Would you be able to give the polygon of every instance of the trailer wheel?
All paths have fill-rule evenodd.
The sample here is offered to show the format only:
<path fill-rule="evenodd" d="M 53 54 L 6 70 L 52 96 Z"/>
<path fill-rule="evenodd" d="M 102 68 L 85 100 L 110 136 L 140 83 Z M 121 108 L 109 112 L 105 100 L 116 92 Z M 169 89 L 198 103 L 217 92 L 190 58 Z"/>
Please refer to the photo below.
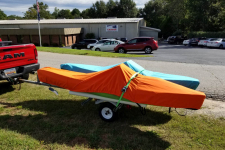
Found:
<path fill-rule="evenodd" d="M 117 117 L 118 113 L 116 112 L 114 112 L 114 110 L 115 106 L 113 104 L 106 102 L 104 103 L 103 103 L 100 105 L 99 112 L 100 117 L 103 121 L 110 122 L 114 121 Z"/>

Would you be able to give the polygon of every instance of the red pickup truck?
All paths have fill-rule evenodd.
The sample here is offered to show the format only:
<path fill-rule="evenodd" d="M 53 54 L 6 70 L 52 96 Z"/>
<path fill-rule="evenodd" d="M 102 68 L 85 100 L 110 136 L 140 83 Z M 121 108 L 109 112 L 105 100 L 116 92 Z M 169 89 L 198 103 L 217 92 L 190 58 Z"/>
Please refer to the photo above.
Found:
<path fill-rule="evenodd" d="M 14 45 L 9 45 L 10 41 L 0 41 L 0 80 L 6 80 L 10 77 L 11 78 L 15 78 L 20 77 L 24 79 L 28 79 L 29 75 L 29 73 L 36 71 L 40 68 L 40 64 L 38 62 L 38 55 L 37 50 L 34 44 Z"/>

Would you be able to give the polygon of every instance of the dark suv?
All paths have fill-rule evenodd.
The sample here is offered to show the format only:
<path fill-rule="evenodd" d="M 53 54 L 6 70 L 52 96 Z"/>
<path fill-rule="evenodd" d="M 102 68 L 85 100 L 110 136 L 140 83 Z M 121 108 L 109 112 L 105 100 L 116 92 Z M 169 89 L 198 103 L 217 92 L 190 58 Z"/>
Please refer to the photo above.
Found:
<path fill-rule="evenodd" d="M 186 38 L 182 36 L 173 36 L 170 38 L 169 39 L 168 43 L 173 44 L 182 44 L 185 39 L 186 41 Z"/>
<path fill-rule="evenodd" d="M 120 41 L 127 42 L 127 38 L 121 38 Z"/>
<path fill-rule="evenodd" d="M 99 41 L 95 39 L 84 39 L 83 41 L 76 43 L 71 46 L 72 49 L 78 49 L 87 48 L 88 43 L 89 44 L 96 43 Z"/>
<path fill-rule="evenodd" d="M 124 53 L 126 53 L 128 51 L 146 51 L 144 52 L 150 54 L 153 50 L 157 50 L 158 48 L 158 42 L 152 37 L 138 37 L 133 39 L 132 39 L 126 43 L 125 44 L 121 44 L 117 45 L 114 49 L 115 52 Z"/>

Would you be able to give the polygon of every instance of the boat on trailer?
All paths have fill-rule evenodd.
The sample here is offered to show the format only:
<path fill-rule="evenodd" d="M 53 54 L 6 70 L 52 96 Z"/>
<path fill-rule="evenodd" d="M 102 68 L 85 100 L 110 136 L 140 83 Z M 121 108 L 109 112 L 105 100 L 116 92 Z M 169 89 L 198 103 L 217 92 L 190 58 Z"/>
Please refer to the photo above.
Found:
<path fill-rule="evenodd" d="M 149 70 L 145 70 L 143 67 L 131 60 L 117 64 L 108 66 L 100 66 L 81 64 L 68 63 L 62 64 L 60 65 L 61 69 L 63 69 L 77 72 L 88 73 L 97 72 L 109 69 L 121 64 L 124 64 L 133 70 L 133 71 L 138 72 L 143 71 L 139 74 L 145 75 L 143 76 L 155 77 L 163 79 L 189 88 L 196 90 L 200 83 L 199 80 L 191 77 L 184 76 L 171 74 L 167 74 L 158 72 L 154 72 Z"/>
<path fill-rule="evenodd" d="M 125 104 L 140 107 L 141 112 L 144 114 L 145 107 L 148 105 L 162 106 L 172 108 L 200 109 L 203 103 L 205 98 L 205 94 L 201 92 L 158 78 L 141 75 L 140 72 L 136 72 L 124 64 L 121 64 L 116 66 L 109 69 L 97 72 L 89 73 L 84 73 L 49 67 L 42 68 L 37 71 L 39 81 L 34 84 L 44 85 L 52 87 L 59 87 L 64 89 L 68 89 L 70 94 L 82 96 L 89 97 L 83 104 L 95 98 L 95 104 L 101 104 L 99 112 L 101 118 L 105 121 L 113 121 L 116 117 L 117 110 L 121 108 Z"/>

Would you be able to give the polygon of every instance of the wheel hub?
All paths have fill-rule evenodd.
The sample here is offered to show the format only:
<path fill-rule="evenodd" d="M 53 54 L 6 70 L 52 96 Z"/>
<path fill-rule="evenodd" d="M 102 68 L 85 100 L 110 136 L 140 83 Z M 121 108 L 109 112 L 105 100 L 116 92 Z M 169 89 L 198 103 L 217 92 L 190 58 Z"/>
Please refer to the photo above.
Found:
<path fill-rule="evenodd" d="M 147 53 L 151 53 L 151 49 L 150 48 L 146 48 L 145 51 Z"/>
<path fill-rule="evenodd" d="M 103 117 L 106 119 L 108 119 L 112 118 L 113 114 L 112 110 L 110 108 L 106 107 L 104 107 L 101 112 Z"/>
<path fill-rule="evenodd" d="M 125 50 L 121 49 L 120 48 L 119 53 L 124 53 L 124 51 Z"/>

